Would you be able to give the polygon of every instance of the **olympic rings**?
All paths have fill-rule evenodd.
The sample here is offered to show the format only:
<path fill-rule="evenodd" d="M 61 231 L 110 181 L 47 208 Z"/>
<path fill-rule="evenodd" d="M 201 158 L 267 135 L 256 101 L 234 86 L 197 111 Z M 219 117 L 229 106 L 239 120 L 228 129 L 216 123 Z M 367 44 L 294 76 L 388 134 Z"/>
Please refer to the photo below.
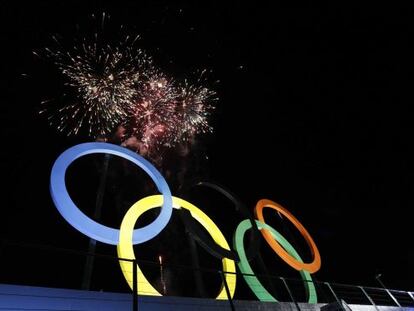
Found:
<path fill-rule="evenodd" d="M 162 202 L 162 195 L 153 195 L 142 199 L 135 203 L 127 212 L 121 224 L 120 231 L 120 237 L 117 249 L 119 258 L 131 259 L 135 259 L 134 251 L 131 241 L 132 231 L 137 220 L 146 210 L 160 206 Z M 173 207 L 176 209 L 184 208 L 188 210 L 195 219 L 206 229 L 217 244 L 226 249 L 230 250 L 228 243 L 218 227 L 209 217 L 194 205 L 182 199 L 176 197 L 172 197 Z M 225 272 L 225 278 L 232 298 L 234 294 L 236 285 L 236 270 L 234 260 L 222 258 L 223 272 Z M 137 278 L 139 281 L 138 294 L 157 296 L 161 295 L 147 280 L 137 265 Z M 124 260 L 119 260 L 121 269 L 129 285 L 132 290 L 132 270 L 131 263 Z M 227 299 L 226 291 L 223 285 L 216 299 Z"/>
<path fill-rule="evenodd" d="M 224 236 L 218 227 L 205 213 L 189 202 L 177 197 L 172 197 L 170 190 L 163 176 L 146 160 L 128 149 L 107 143 L 85 143 L 69 148 L 59 156 L 53 166 L 51 174 L 50 190 L 53 201 L 61 215 L 76 229 L 91 238 L 108 244 L 117 245 L 118 257 L 135 260 L 133 244 L 143 243 L 151 239 L 160 233 L 168 223 L 171 217 L 173 207 L 180 211 L 184 224 L 206 250 L 222 260 L 223 272 L 232 298 L 234 294 L 236 285 L 236 277 L 235 258 L 247 283 L 258 298 L 265 301 L 277 301 L 274 297 L 266 290 L 254 275 L 249 263 L 258 247 L 258 241 L 256 232 L 260 230 L 267 242 L 278 255 L 291 266 L 300 272 L 306 284 L 305 288 L 308 294 L 308 301 L 313 304 L 317 301 L 315 288 L 310 274 L 319 270 L 321 265 L 321 258 L 317 246 L 308 232 L 300 222 L 287 210 L 275 202 L 265 199 L 259 200 L 255 207 L 254 212 L 258 220 L 253 219 L 249 214 L 243 204 L 233 195 L 222 187 L 208 182 L 203 182 L 196 184 L 209 187 L 221 193 L 233 202 L 237 210 L 241 212 L 247 218 L 238 225 L 233 238 L 235 252 L 231 250 Z M 73 202 L 67 191 L 65 181 L 65 174 L 68 167 L 72 162 L 81 156 L 95 153 L 103 153 L 116 155 L 128 160 L 139 166 L 152 178 L 162 195 L 155 195 L 144 198 L 135 203 L 127 212 L 119 230 L 107 227 L 94 221 L 81 212 Z M 293 223 L 305 239 L 311 250 L 313 258 L 312 263 L 304 263 L 292 245 L 277 231 L 264 222 L 263 213 L 263 207 L 269 207 L 281 213 Z M 155 220 L 150 224 L 142 228 L 134 230 L 134 226 L 137 220 L 146 210 L 161 206 L 161 211 Z M 139 285 L 137 294 L 156 295 L 161 295 L 147 280 L 137 265 Z M 132 265 L 120 259 L 121 269 L 128 283 L 132 289 Z M 250 247 L 246 252 L 244 248 L 244 234 L 249 229 L 253 229 L 253 237 Z M 207 235 L 197 229 L 193 219 L 197 220 L 207 231 L 215 243 L 210 243 Z M 216 299 L 224 299 L 228 298 L 223 285 Z"/>
<path fill-rule="evenodd" d="M 270 231 L 266 229 L 260 231 L 268 243 L 277 254 L 287 263 L 292 267 L 297 270 L 305 270 L 313 273 L 319 270 L 321 265 L 321 259 L 320 254 L 316 245 L 312 238 L 308 232 L 305 228 L 290 212 L 280 205 L 272 201 L 265 199 L 260 199 L 256 205 L 255 213 L 259 221 L 264 223 L 263 210 L 264 207 L 269 207 L 279 212 L 289 219 L 298 230 L 302 234 L 310 248 L 314 260 L 310 263 L 304 263 L 293 257 L 274 239 Z"/>
<path fill-rule="evenodd" d="M 164 178 L 152 164 L 137 154 L 125 148 L 115 145 L 106 143 L 97 142 L 93 143 L 83 143 L 70 148 L 63 152 L 54 163 L 51 174 L 50 190 L 53 201 L 59 212 L 64 217 L 66 221 L 79 231 L 91 238 L 108 244 L 117 245 L 119 240 L 119 230 L 102 225 L 94 221 L 79 210 L 70 197 L 67 191 L 65 181 L 65 176 L 66 170 L 71 163 L 78 158 L 87 154 L 104 153 L 116 155 L 129 160 L 143 169 L 151 178 L 155 182 L 158 189 L 163 195 L 164 200 L 161 211 L 157 218 L 150 224 L 142 228 L 134 230 L 134 234 L 132 240 L 134 244 L 145 242 L 156 236 L 166 226 L 170 219 L 172 212 L 172 201 L 170 189 Z"/>
<path fill-rule="evenodd" d="M 256 296 L 261 301 L 265 301 L 278 302 L 263 286 L 254 273 L 247 259 L 246 253 L 244 249 L 244 236 L 246 231 L 252 228 L 248 218 L 239 224 L 234 235 L 233 244 L 234 249 L 238 252 L 240 260 L 238 266 L 243 275 L 244 279 Z M 291 255 L 299 261 L 302 261 L 302 259 L 293 247 L 278 231 L 266 224 L 256 220 L 258 228 L 262 230 L 264 229 L 269 230 L 273 238 L 279 241 L 286 250 Z M 308 303 L 316 303 L 317 301 L 316 290 L 309 272 L 305 270 L 301 270 L 300 273 L 304 281 L 306 290 L 308 297 Z"/>

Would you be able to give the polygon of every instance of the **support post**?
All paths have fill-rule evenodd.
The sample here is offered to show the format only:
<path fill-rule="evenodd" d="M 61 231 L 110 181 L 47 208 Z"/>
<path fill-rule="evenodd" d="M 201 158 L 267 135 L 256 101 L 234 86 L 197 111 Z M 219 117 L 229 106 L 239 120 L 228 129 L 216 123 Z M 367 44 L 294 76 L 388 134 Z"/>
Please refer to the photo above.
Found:
<path fill-rule="evenodd" d="M 100 178 L 96 199 L 94 215 L 94 220 L 99 220 L 101 216 L 101 213 L 105 189 L 110 157 L 110 154 L 105 154 L 104 159 L 102 171 Z M 96 248 L 96 240 L 90 238 L 88 248 L 88 253 L 85 264 L 82 285 L 81 289 L 86 290 L 90 290 L 93 269 L 94 263 L 94 256 Z"/>
<path fill-rule="evenodd" d="M 220 271 L 220 274 L 225 288 L 228 300 L 232 311 L 235 311 L 235 307 L 231 296 L 230 292 L 225 275 L 223 271 Z"/>
<path fill-rule="evenodd" d="M 196 286 L 199 296 L 203 298 L 203 297 L 207 297 L 201 272 L 199 263 L 199 259 L 197 247 L 196 242 L 192 236 L 190 232 L 188 232 L 187 235 L 187 239 L 190 245 L 192 263 L 194 270 L 193 270 L 196 283 Z"/>
<path fill-rule="evenodd" d="M 367 298 L 377 311 L 379 311 L 378 307 L 376 305 L 372 299 L 365 290 L 362 286 L 358 286 Z"/>
<path fill-rule="evenodd" d="M 414 294 L 411 292 L 407 292 L 408 294 L 412 299 L 414 302 Z"/>
<path fill-rule="evenodd" d="M 292 301 L 295 305 L 298 311 L 300 311 L 300 308 L 298 303 L 294 297 L 285 279 L 286 278 L 281 277 L 280 278 L 282 281 Z"/>
<path fill-rule="evenodd" d="M 392 294 L 386 287 L 382 281 L 380 280 L 381 274 L 378 274 L 376 277 L 376 279 L 380 284 L 383 288 L 388 294 L 394 302 L 398 307 L 402 307 L 401 306 L 397 300 Z"/>
<path fill-rule="evenodd" d="M 335 299 L 340 306 L 343 311 L 347 311 L 340 300 L 339 299 L 328 282 L 323 283 L 327 286 L 333 295 Z"/>
<path fill-rule="evenodd" d="M 133 270 L 132 268 L 133 274 L 133 311 L 138 311 L 138 289 L 137 270 L 137 264 L 136 260 L 134 260 L 130 262 L 133 266 Z"/>

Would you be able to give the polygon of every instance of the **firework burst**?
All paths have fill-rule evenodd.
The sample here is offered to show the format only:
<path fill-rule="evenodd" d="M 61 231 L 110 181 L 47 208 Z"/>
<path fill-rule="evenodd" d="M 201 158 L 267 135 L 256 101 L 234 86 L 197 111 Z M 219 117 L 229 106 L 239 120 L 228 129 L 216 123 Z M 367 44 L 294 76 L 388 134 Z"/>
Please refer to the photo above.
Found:
<path fill-rule="evenodd" d="M 169 79 L 161 72 L 153 72 L 145 82 L 141 83 L 138 93 L 139 94 L 131 108 L 129 122 L 125 125 L 129 130 L 129 134 L 138 138 L 144 143 L 147 148 L 157 148 L 161 146 L 168 145 L 171 139 L 170 135 L 176 125 L 175 117 L 175 89 L 173 85 L 173 81 Z"/>
<path fill-rule="evenodd" d="M 79 40 L 69 49 L 65 49 L 55 36 L 56 48 L 46 48 L 44 54 L 46 58 L 52 60 L 65 79 L 65 86 L 69 93 L 73 95 L 66 99 L 67 103 L 49 114 L 49 121 L 60 131 L 76 135 L 81 129 L 85 129 L 90 137 L 95 138 L 99 136 L 105 136 L 112 132 L 114 128 L 126 119 L 138 95 L 139 85 L 147 71 L 151 71 L 152 61 L 141 49 L 136 48 L 137 37 L 131 39 L 128 35 L 122 40 L 114 44 L 103 43 L 96 32 L 92 40 L 85 38 Z M 50 106 L 40 112 L 50 111 Z"/>
<path fill-rule="evenodd" d="M 118 141 L 149 157 L 158 157 L 162 151 L 180 144 L 191 142 L 195 135 L 213 131 L 207 120 L 213 110 L 216 93 L 203 86 L 204 70 L 194 84 L 187 80 L 182 83 L 167 75 L 155 66 L 153 60 L 141 49 L 137 47 L 138 37 L 123 36 L 123 40 L 108 44 L 98 30 L 91 38 L 84 37 L 72 44 L 70 49 L 65 49 L 58 39 L 54 38 L 57 47 L 44 49 L 43 54 L 47 59 L 51 60 L 65 79 L 64 87 L 68 92 L 57 109 L 49 105 L 40 112 L 48 112 L 50 123 L 69 135 L 75 135 L 85 130 L 91 138 L 109 139 L 113 133 Z M 106 15 L 102 15 L 102 29 Z"/>
<path fill-rule="evenodd" d="M 213 110 L 214 108 L 213 101 L 217 100 L 215 92 L 205 87 L 198 84 L 196 85 L 192 85 L 187 81 L 185 81 L 183 86 L 179 86 L 179 92 L 176 103 L 176 117 L 177 121 L 176 134 L 175 136 L 178 141 L 187 141 L 195 135 L 202 133 L 212 132 L 212 128 L 208 122 L 208 118 Z"/>
<path fill-rule="evenodd" d="M 129 121 L 125 126 L 129 131 L 130 134 L 125 137 L 134 136 L 139 138 L 148 154 L 156 154 L 165 148 L 170 148 L 182 143 L 189 142 L 195 135 L 212 131 L 211 127 L 208 123 L 208 118 L 213 108 L 212 102 L 215 100 L 215 92 L 198 85 L 191 85 L 187 80 L 181 85 L 173 80 L 168 78 L 163 73 L 158 72 L 153 74 L 149 80 L 145 83 L 141 84 L 140 97 L 135 103 Z"/>

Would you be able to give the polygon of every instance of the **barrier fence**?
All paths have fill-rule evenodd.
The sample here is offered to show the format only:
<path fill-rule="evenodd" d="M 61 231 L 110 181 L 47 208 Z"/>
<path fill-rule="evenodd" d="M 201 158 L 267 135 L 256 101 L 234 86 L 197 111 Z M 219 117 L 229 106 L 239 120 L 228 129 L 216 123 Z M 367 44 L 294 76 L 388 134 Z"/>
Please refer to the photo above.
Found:
<path fill-rule="evenodd" d="M 274 275 L 231 273 L 216 269 L 195 268 L 190 266 L 166 264 L 161 262 L 156 262 L 119 258 L 115 255 L 106 255 L 40 245 L 26 245 L 3 240 L 0 246 L 0 257 L 2 265 L 0 267 L 0 283 L 74 289 L 80 289 L 83 273 L 82 268 L 87 257 L 93 257 L 95 264 L 95 270 L 101 272 L 93 275 L 92 289 L 97 291 L 129 293 L 132 301 L 132 310 L 137 311 L 139 307 L 139 295 L 153 295 L 154 291 L 167 296 L 181 296 L 209 298 L 215 298 L 216 292 L 222 287 L 222 299 L 227 300 L 229 310 L 237 310 L 230 290 L 236 285 L 228 282 L 235 278 L 228 278 L 229 274 L 235 274 L 240 283 L 242 278 L 248 283 L 249 279 L 257 278 L 263 286 L 255 288 L 255 294 L 237 295 L 237 300 L 259 300 L 255 295 L 261 297 L 260 301 L 273 302 L 288 302 L 293 303 L 297 310 L 301 310 L 299 304 L 309 302 L 323 304 L 336 302 L 342 307 L 341 300 L 349 304 L 370 305 L 379 310 L 378 306 L 414 307 L 414 292 L 364 286 L 342 284 L 312 280 L 288 278 Z M 209 285 L 204 289 L 199 286 L 195 286 L 197 279 Z M 190 284 L 187 288 L 176 286 L 177 282 Z M 113 269 L 120 262 L 125 263 L 121 266 L 123 271 L 115 272 L 121 269 Z M 179 280 L 171 281 L 171 274 L 180 276 Z M 130 289 L 125 279 L 130 279 Z"/>

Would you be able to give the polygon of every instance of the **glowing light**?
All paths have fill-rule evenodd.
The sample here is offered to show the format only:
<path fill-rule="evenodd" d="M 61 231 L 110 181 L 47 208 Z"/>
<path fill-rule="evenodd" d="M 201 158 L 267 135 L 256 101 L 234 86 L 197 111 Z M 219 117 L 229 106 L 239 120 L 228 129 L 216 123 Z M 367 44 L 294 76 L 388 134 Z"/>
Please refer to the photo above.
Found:
<path fill-rule="evenodd" d="M 160 213 L 156 219 L 150 224 L 142 228 L 136 229 L 131 235 L 133 244 L 145 242 L 154 237 L 167 225 L 172 213 L 172 199 L 170 190 L 167 183 L 163 177 L 154 166 L 142 157 L 131 151 L 122 147 L 106 143 L 95 142 L 97 143 L 86 143 L 77 145 L 66 150 L 58 157 L 53 166 L 51 174 L 50 189 L 52 198 L 56 207 L 65 220 L 80 232 L 91 238 L 108 244 L 117 245 L 119 240 L 119 230 L 105 226 L 94 221 L 87 216 L 74 204 L 67 191 L 65 181 L 65 174 L 68 167 L 73 161 L 82 156 L 89 154 L 102 153 L 116 155 L 128 160 L 132 162 L 144 170 L 156 184 L 157 188 L 162 194 L 163 202 L 161 202 L 162 208 Z"/>
<path fill-rule="evenodd" d="M 130 259 L 134 260 L 135 256 L 131 239 L 133 228 L 138 218 L 146 211 L 152 208 L 159 207 L 162 202 L 162 195 L 155 195 L 141 199 L 132 206 L 125 215 L 121 224 L 120 230 L 119 243 L 117 249 L 119 258 Z M 191 203 L 176 197 L 172 197 L 173 207 L 177 209 L 184 208 L 188 210 L 191 214 L 209 233 L 215 242 L 225 249 L 230 250 L 228 243 L 218 227 L 207 215 Z M 236 270 L 234 261 L 223 257 L 222 263 L 226 281 L 232 298 L 234 294 L 236 285 Z M 137 270 L 137 276 L 139 284 L 138 289 L 138 294 L 157 296 L 161 295 L 147 280 L 138 265 Z M 121 270 L 131 289 L 133 288 L 132 275 L 132 264 L 126 261 L 120 260 Z M 223 284 L 216 299 L 227 299 L 227 295 Z"/>

